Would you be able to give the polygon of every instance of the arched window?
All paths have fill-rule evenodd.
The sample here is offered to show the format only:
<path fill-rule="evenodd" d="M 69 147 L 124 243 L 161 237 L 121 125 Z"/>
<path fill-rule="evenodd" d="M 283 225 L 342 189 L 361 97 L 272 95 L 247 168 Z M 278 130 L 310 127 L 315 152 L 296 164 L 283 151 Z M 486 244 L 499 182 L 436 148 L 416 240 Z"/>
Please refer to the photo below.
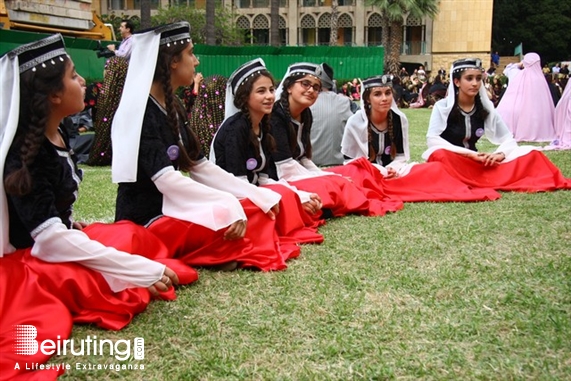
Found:
<path fill-rule="evenodd" d="M 250 22 L 247 17 L 243 16 L 240 16 L 236 21 L 237 28 L 243 31 L 243 35 L 244 37 L 243 41 L 247 44 L 252 44 L 251 37 Z"/>
<path fill-rule="evenodd" d="M 368 22 L 367 35 L 367 46 L 378 46 L 382 44 L 382 16 L 378 13 L 373 13 L 369 18 Z"/>
<path fill-rule="evenodd" d="M 318 24 L 318 45 L 329 45 L 331 28 L 331 13 L 324 13 L 319 17 Z"/>
<path fill-rule="evenodd" d="M 280 16 L 279 19 L 279 24 L 280 44 L 282 45 L 287 45 L 288 43 L 287 23 L 284 17 Z"/>
<path fill-rule="evenodd" d="M 253 26 L 252 30 L 253 42 L 254 45 L 269 45 L 269 22 L 268 18 L 264 15 L 257 15 L 253 20 Z"/>
<path fill-rule="evenodd" d="M 425 42 L 425 26 L 423 22 L 422 18 L 409 15 L 406 20 L 406 23 L 404 27 L 404 33 L 403 54 L 415 55 L 424 54 L 426 53 Z"/>
<path fill-rule="evenodd" d="M 338 35 L 342 44 L 347 46 L 351 46 L 353 42 L 353 21 L 349 14 L 344 13 L 339 16 L 338 21 Z"/>
<path fill-rule="evenodd" d="M 301 45 L 316 45 L 317 40 L 316 35 L 316 21 L 312 15 L 307 14 L 302 17 L 300 21 L 301 35 Z"/>

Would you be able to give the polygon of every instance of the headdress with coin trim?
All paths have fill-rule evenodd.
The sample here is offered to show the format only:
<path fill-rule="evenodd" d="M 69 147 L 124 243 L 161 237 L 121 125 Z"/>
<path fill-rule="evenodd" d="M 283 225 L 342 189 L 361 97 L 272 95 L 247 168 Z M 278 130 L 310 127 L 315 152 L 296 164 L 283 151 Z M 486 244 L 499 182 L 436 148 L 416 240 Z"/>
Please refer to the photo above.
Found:
<path fill-rule="evenodd" d="M 289 78 L 293 76 L 309 75 L 313 76 L 321 81 L 321 77 L 322 71 L 321 65 L 313 63 L 305 62 L 301 62 L 299 63 L 295 63 L 289 66 L 281 82 L 276 90 L 276 101 L 280 101 L 279 100 L 283 91 L 283 83 Z"/>
<path fill-rule="evenodd" d="M 133 49 L 121 99 L 112 124 L 112 148 L 114 153 L 112 159 L 112 179 L 115 183 L 136 181 L 140 138 L 144 114 L 154 75 L 160 46 L 167 46 L 190 43 L 190 24 L 186 22 L 178 22 L 133 34 Z"/>
<path fill-rule="evenodd" d="M 63 37 L 59 34 L 55 34 L 46 38 L 17 47 L 0 58 L 0 173 L 4 173 L 4 167 L 7 155 L 14 138 L 19 123 L 20 101 L 20 75 L 30 70 L 35 71 L 41 70 L 51 65 L 58 65 L 65 61 L 66 52 Z M 14 247 L 9 242 L 9 224 L 8 209 L 3 180 L 0 184 L 0 211 L 2 224 L 0 230 L 0 245 L 2 249 L 0 255 L 14 251 Z"/>
<path fill-rule="evenodd" d="M 370 77 L 362 81 L 362 87 L 363 89 L 367 89 L 375 87 L 392 87 L 392 85 L 393 75 L 382 75 L 378 76 Z"/>
<path fill-rule="evenodd" d="M 262 58 L 256 58 L 256 59 L 246 62 L 234 71 L 227 82 L 225 98 L 225 120 L 240 111 L 234 104 L 235 93 L 240 86 L 253 75 L 262 71 L 268 71 Z"/>
<path fill-rule="evenodd" d="M 458 73 L 465 70 L 471 69 L 475 69 L 483 71 L 482 62 L 479 58 L 463 58 L 465 59 L 460 59 L 453 62 L 451 72 L 456 73 Z"/>
<path fill-rule="evenodd" d="M 387 75 L 380 75 L 367 78 L 364 80 L 360 80 L 361 84 L 360 89 L 361 90 L 360 95 L 360 107 L 363 108 L 366 106 L 363 97 L 365 90 L 375 87 L 393 87 L 392 81 L 394 78 L 394 76 L 389 74 Z"/>

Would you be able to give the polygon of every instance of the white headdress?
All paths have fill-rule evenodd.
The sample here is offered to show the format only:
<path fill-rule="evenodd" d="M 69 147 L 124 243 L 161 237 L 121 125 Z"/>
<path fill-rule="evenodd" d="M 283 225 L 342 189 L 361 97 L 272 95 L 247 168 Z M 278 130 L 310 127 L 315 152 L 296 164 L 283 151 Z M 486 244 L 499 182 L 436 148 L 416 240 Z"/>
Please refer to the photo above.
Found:
<path fill-rule="evenodd" d="M 129 182 L 135 182 L 137 177 L 137 167 L 141 132 L 145 110 L 155 71 L 159 49 L 160 45 L 182 44 L 190 42 L 190 26 L 188 22 L 179 22 L 156 28 L 150 31 L 133 35 L 133 49 L 121 99 L 113 120 L 111 133 L 112 143 L 112 179 L 114 183 Z"/>
<path fill-rule="evenodd" d="M 232 73 L 227 83 L 225 99 L 225 120 L 240 111 L 236 107 L 234 104 L 234 99 L 236 91 L 250 76 L 263 70 L 267 70 L 264 62 L 261 58 L 257 58 L 242 65 Z"/>
<path fill-rule="evenodd" d="M 353 158 L 368 157 L 369 153 L 369 145 L 368 136 L 369 120 L 366 111 L 366 106 L 363 97 L 365 90 L 377 87 L 392 87 L 393 75 L 383 75 L 367 78 L 361 82 L 361 92 L 360 109 L 348 120 L 342 142 L 341 151 L 344 155 Z M 391 111 L 395 112 L 399 117 L 401 121 L 402 133 L 403 137 L 404 159 L 408 161 L 410 157 L 408 139 L 408 120 L 404 114 L 400 111 L 393 96 L 391 107 Z"/>
<path fill-rule="evenodd" d="M 1 85 L 0 92 L 0 174 L 3 174 L 7 155 L 17 130 L 19 120 L 20 98 L 20 74 L 30 70 L 35 71 L 64 60 L 63 56 L 67 55 L 61 34 L 57 34 L 19 47 L 5 54 L 0 60 L 0 81 Z M 3 179 L 0 183 L 0 206 L 1 224 L 0 231 L 0 245 L 2 249 L 0 256 L 15 250 L 9 241 L 9 219 L 7 202 Z"/>

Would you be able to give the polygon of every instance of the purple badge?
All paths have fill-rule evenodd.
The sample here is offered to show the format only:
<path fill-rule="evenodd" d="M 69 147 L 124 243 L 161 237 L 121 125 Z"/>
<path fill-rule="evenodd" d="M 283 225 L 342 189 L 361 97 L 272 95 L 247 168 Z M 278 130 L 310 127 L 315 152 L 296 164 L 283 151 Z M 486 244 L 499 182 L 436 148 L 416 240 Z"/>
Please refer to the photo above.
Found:
<path fill-rule="evenodd" d="M 391 151 L 391 146 L 387 146 L 384 151 L 386 155 L 390 155 Z"/>
<path fill-rule="evenodd" d="M 254 170 L 257 166 L 258 164 L 256 159 L 255 158 L 251 158 L 246 161 L 246 166 L 248 170 Z"/>
<path fill-rule="evenodd" d="M 483 128 L 479 128 L 475 131 L 475 135 L 478 137 L 480 137 L 484 134 L 484 130 Z"/>
<path fill-rule="evenodd" d="M 179 158 L 179 147 L 176 145 L 170 145 L 167 150 L 167 154 L 170 160 L 173 161 Z"/>

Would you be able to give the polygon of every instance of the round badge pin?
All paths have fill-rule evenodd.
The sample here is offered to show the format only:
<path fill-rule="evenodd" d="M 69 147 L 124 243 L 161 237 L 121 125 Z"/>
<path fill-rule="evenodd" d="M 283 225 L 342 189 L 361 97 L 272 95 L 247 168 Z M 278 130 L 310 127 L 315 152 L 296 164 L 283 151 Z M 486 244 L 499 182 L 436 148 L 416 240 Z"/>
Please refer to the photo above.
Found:
<path fill-rule="evenodd" d="M 484 130 L 483 128 L 479 128 L 475 131 L 475 135 L 478 137 L 480 137 L 484 135 Z"/>
<path fill-rule="evenodd" d="M 170 145 L 167 150 L 167 154 L 170 160 L 173 161 L 179 158 L 179 147 L 176 145 Z"/>
<path fill-rule="evenodd" d="M 248 170 L 253 170 L 257 167 L 258 163 L 256 159 L 255 158 L 251 158 L 246 161 L 246 166 Z"/>

